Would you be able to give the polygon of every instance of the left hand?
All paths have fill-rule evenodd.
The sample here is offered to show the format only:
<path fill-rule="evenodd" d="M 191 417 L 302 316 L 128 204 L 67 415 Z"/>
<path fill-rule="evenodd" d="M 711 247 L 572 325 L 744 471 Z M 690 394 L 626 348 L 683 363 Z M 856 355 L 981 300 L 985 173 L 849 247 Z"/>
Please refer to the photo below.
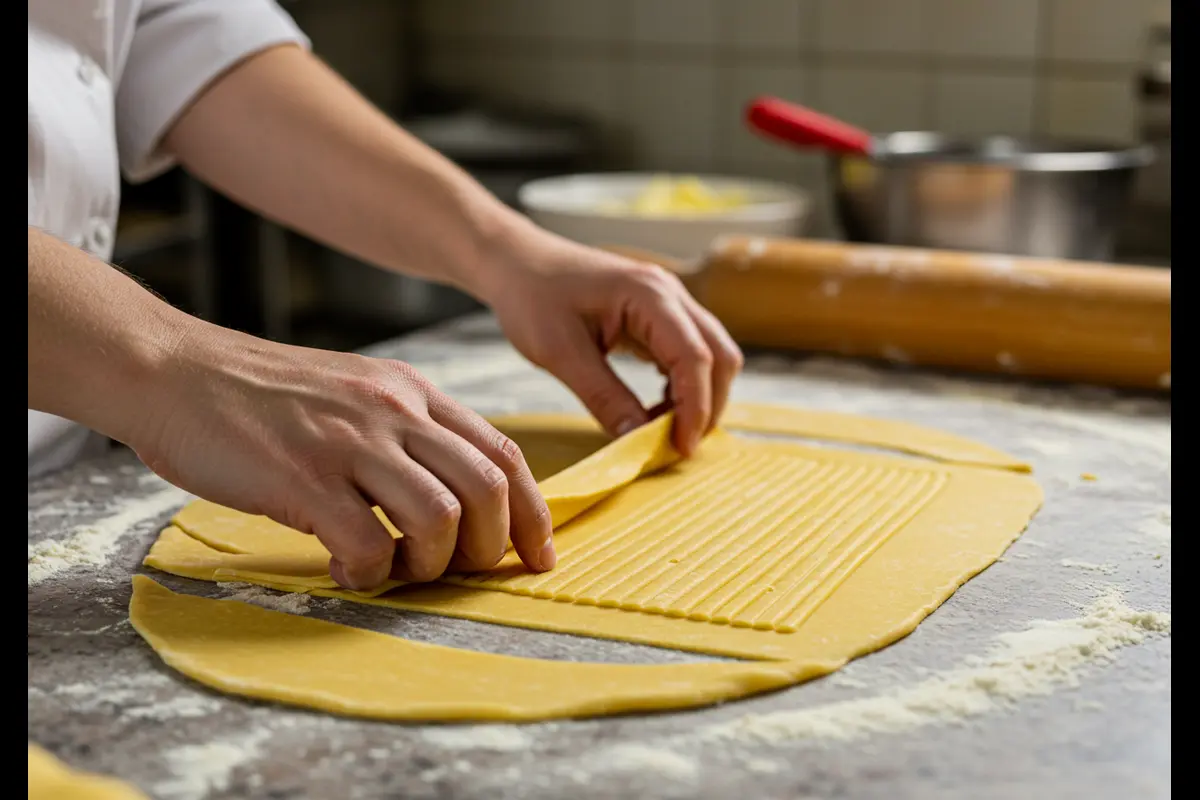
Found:
<path fill-rule="evenodd" d="M 742 353 L 718 320 L 690 295 L 676 276 L 657 266 L 569 242 L 540 231 L 499 274 L 484 300 L 494 311 L 506 336 L 525 357 L 557 377 L 573 392 L 611 435 L 621 435 L 669 408 L 676 412 L 674 444 L 684 456 L 694 453 L 702 437 L 716 425 L 727 402 L 732 382 L 743 366 Z M 654 363 L 667 379 L 664 401 L 648 410 L 611 369 L 607 355 L 623 349 Z"/>

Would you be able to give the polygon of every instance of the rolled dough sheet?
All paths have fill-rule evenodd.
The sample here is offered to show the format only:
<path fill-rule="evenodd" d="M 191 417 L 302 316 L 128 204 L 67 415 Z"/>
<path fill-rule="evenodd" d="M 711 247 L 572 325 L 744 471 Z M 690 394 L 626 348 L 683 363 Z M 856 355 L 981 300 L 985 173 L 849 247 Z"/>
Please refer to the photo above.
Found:
<path fill-rule="evenodd" d="M 708 438 L 697 457 L 680 462 L 669 447 L 670 419 L 665 419 L 608 445 L 540 484 L 556 520 L 557 569 L 543 575 L 527 574 L 513 553 L 487 574 L 445 577 L 439 584 L 393 587 L 373 597 L 336 588 L 327 575 L 328 554 L 308 537 L 221 509 L 212 517 L 203 506 L 182 511 L 154 545 L 144 563 L 167 572 L 207 580 L 234 580 L 383 606 L 718 655 L 788 663 L 787 673 L 802 681 L 905 636 L 960 585 L 994 561 L 1021 532 L 1041 504 L 1041 491 L 1019 462 L 982 446 L 956 449 L 975 463 L 988 458 L 996 464 L 984 467 L 852 452 L 789 443 L 742 440 L 720 430 Z M 535 462 L 539 457 L 531 441 L 552 440 L 554 431 L 583 432 L 587 424 L 545 416 L 499 422 Z M 934 448 L 950 462 L 944 442 L 931 447 L 914 427 L 911 441 L 894 441 L 894 423 L 883 423 L 882 443 L 870 441 L 874 421 L 859 418 L 859 428 L 838 437 L 913 452 Z M 623 693 L 580 682 L 587 694 L 571 710 L 559 705 L 553 713 L 581 713 L 579 703 L 620 711 Z M 355 636 L 347 632 L 341 663 L 368 663 L 353 651 Z M 153 645 L 161 653 L 178 645 L 160 627 Z M 710 701 L 729 697 L 725 683 L 714 693 L 699 692 Z M 473 670 L 492 657 L 473 652 Z M 241 674 L 225 685 L 243 685 L 251 678 Z M 316 706 L 339 711 L 354 704 L 325 704 Z M 407 696 L 419 696 L 425 688 L 413 683 Z M 276 625 L 296 625 L 286 614 Z M 413 718 L 394 708 L 391 718 Z M 679 707 L 677 698 L 657 707 Z"/>
<path fill-rule="evenodd" d="M 132 786 L 112 778 L 73 770 L 40 747 L 31 743 L 28 746 L 28 800 L 149 800 L 147 796 Z"/>

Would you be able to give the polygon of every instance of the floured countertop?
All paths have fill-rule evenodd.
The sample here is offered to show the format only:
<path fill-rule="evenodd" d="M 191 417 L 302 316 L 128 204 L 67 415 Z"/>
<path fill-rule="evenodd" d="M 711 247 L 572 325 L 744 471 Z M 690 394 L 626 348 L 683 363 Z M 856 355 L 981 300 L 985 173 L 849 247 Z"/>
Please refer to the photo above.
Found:
<path fill-rule="evenodd" d="M 163 800 L 203 798 L 647 798 L 1164 798 L 1170 796 L 1171 450 L 1169 400 L 1132 397 L 1089 388 L 1052 388 L 872 367 L 844 361 L 752 356 L 734 398 L 880 416 L 937 427 L 983 441 L 1030 460 L 1047 496 L 1044 509 L 1002 560 L 966 585 L 909 637 L 832 675 L 786 691 L 695 712 L 522 726 L 418 726 L 356 721 L 222 697 L 165 668 L 127 623 L 130 577 L 166 519 L 188 499 L 122 451 L 29 485 L 29 738 L 76 766 L 121 776 Z M 443 644 L 538 657 L 621 662 L 700 660 L 699 656 L 394 611 L 231 584 L 221 586 L 151 573 L 173 589 L 249 602 Z M 511 351 L 488 316 L 477 316 L 425 334 L 379 345 L 370 354 L 409 361 L 452 395 L 484 413 L 580 409 L 570 393 Z M 651 368 L 623 362 L 619 369 L 647 399 L 657 399 L 659 379 Z"/>

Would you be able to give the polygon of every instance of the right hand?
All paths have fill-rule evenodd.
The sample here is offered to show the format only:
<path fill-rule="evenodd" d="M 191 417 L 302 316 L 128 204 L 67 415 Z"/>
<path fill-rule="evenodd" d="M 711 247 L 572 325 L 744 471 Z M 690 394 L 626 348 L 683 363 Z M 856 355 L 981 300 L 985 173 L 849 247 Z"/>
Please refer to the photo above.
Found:
<path fill-rule="evenodd" d="M 189 492 L 243 512 L 263 515 L 298 531 L 315 535 L 331 553 L 330 573 L 342 587 L 360 590 L 375 588 L 389 577 L 423 583 L 449 572 L 485 571 L 504 557 L 510 539 L 521 560 L 534 572 L 554 567 L 550 514 L 518 447 L 475 413 L 453 401 L 406 363 L 283 345 L 203 324 L 181 341 L 149 390 L 148 415 L 126 442 L 155 473 Z M 370 508 L 378 504 L 404 537 L 394 541 Z"/>

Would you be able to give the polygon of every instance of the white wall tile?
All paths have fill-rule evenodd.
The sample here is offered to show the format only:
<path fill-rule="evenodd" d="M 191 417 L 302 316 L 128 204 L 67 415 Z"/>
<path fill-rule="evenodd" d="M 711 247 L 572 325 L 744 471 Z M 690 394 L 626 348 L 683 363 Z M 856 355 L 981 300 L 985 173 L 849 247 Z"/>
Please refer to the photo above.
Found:
<path fill-rule="evenodd" d="M 1046 0 L 1051 3 L 1050 15 L 1049 58 L 1061 60 L 1118 63 L 1132 63 L 1141 59 L 1146 40 L 1151 7 L 1142 0 Z"/>
<path fill-rule="evenodd" d="M 638 44 L 651 45 L 661 44 L 678 45 L 715 45 L 719 39 L 719 27 L 718 0 L 632 0 L 633 40 Z"/>
<path fill-rule="evenodd" d="M 816 81 L 815 109 L 876 133 L 927 128 L 926 99 L 931 76 L 923 70 L 837 67 L 824 66 L 818 69 Z"/>
<path fill-rule="evenodd" d="M 482 89 L 488 84 L 490 58 L 488 54 L 458 46 L 453 47 L 443 44 L 429 50 L 422 64 L 423 78 L 443 89 L 475 91 Z"/>
<path fill-rule="evenodd" d="M 914 54 L 922 52 L 926 45 L 926 27 L 925 0 L 819 0 L 817 11 L 817 49 L 829 53 L 859 53 Z"/>
<path fill-rule="evenodd" d="M 730 163 L 747 164 L 761 164 L 773 166 L 796 165 L 802 154 L 786 145 L 767 141 L 750 130 L 744 122 L 744 110 L 748 102 L 760 95 L 772 95 L 788 101 L 804 104 L 811 102 L 810 74 L 808 69 L 799 65 L 781 66 L 738 65 L 722 70 L 718 78 L 719 90 L 718 118 L 721 135 L 722 159 Z"/>
<path fill-rule="evenodd" d="M 621 3 L 613 0 L 504 0 L 500 2 L 493 1 L 497 5 L 507 7 L 505 31 L 521 38 L 546 39 L 564 41 L 615 41 L 622 35 L 617 26 L 621 20 Z"/>
<path fill-rule="evenodd" d="M 627 123 L 633 138 L 634 156 L 642 168 L 653 169 L 707 170 L 715 166 L 717 118 L 716 101 L 717 70 L 713 64 L 698 62 L 662 63 L 653 61 L 635 60 L 623 66 L 623 85 L 627 94 Z"/>
<path fill-rule="evenodd" d="M 494 33 L 502 16 L 504 3 L 493 0 L 421 0 L 418 5 L 417 18 L 421 32 L 432 39 L 485 36 Z"/>
<path fill-rule="evenodd" d="M 624 120 L 624 108 L 619 95 L 619 66 L 608 58 L 579 58 L 564 54 L 554 56 L 547 60 L 536 60 L 536 75 L 531 76 L 525 90 L 530 101 L 538 107 L 553 111 L 563 111 L 585 115 L 596 122 L 609 125 Z"/>
<path fill-rule="evenodd" d="M 722 0 L 721 18 L 724 38 L 736 51 L 754 53 L 776 53 L 797 55 L 810 49 L 815 33 L 813 26 L 815 0 Z"/>
<path fill-rule="evenodd" d="M 1119 142 L 1135 141 L 1137 105 L 1132 81 L 1067 77 L 1052 77 L 1046 80 L 1041 93 L 1041 107 L 1039 111 L 1042 131 L 1049 134 L 1064 137 L 1111 140 Z"/>
<path fill-rule="evenodd" d="M 931 0 L 929 9 L 930 17 L 930 48 L 933 53 L 949 56 L 967 56 L 1032 60 L 1036 57 L 1039 38 L 1040 0 Z"/>
<path fill-rule="evenodd" d="M 367 97 L 377 104 L 392 108 L 400 99 L 405 87 L 404 62 L 397 42 L 403 35 L 403 17 L 399 6 L 386 0 L 359 0 L 340 4 L 318 4 L 306 6 L 297 13 L 296 20 L 312 38 L 314 51 Z"/>
<path fill-rule="evenodd" d="M 1019 75 L 1000 75 L 981 73 L 942 72 L 934 76 L 933 128 L 952 134 L 971 135 L 1000 134 L 1025 135 L 1033 131 L 1036 90 L 1036 80 L 1031 66 L 1028 71 Z"/>
<path fill-rule="evenodd" d="M 582 115 L 608 132 L 625 124 L 627 110 L 620 91 L 620 65 L 608 58 L 557 52 L 474 52 L 468 47 L 437 50 L 425 64 L 429 79 L 446 88 L 477 92 L 488 99 L 517 105 L 528 110 Z"/>

